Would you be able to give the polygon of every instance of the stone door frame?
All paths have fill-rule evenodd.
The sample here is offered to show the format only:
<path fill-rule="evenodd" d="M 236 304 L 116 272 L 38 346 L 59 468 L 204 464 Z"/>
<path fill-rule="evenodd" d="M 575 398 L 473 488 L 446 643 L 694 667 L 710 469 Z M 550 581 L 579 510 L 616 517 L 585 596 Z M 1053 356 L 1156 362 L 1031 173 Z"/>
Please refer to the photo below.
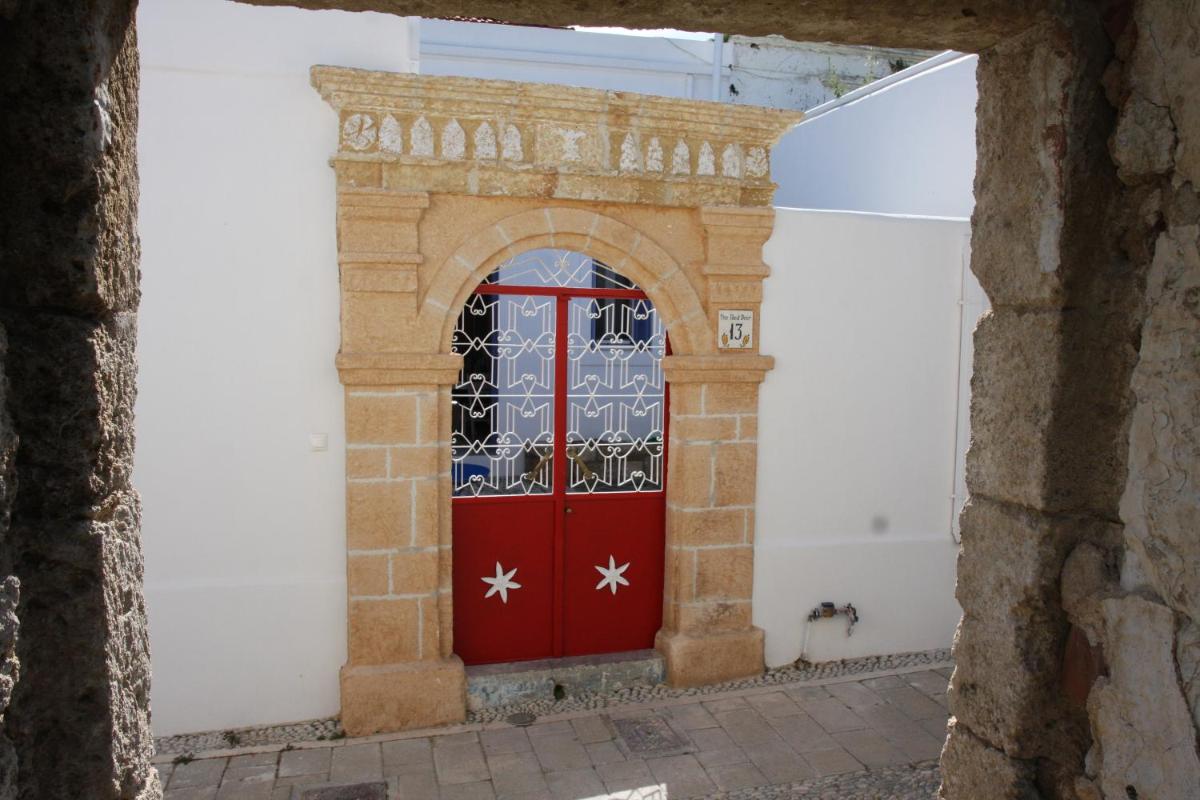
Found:
<path fill-rule="evenodd" d="M 461 357 L 450 352 L 453 330 L 464 301 L 494 268 L 513 256 L 539 247 L 568 249 L 594 257 L 637 283 L 654 303 L 673 345 L 662 366 L 671 388 L 663 626 L 656 638 L 672 686 L 696 685 L 752 675 L 763 670 L 763 632 L 752 625 L 753 539 L 758 387 L 774 360 L 758 352 L 758 318 L 766 269 L 760 254 L 774 222 L 765 152 L 799 116 L 795 113 L 566 88 L 316 67 L 313 83 L 339 114 L 340 148 L 335 157 L 342 338 L 337 364 L 345 390 L 347 480 L 348 660 L 341 673 L 342 722 L 351 735 L 461 721 L 465 718 L 465 671 L 453 648 L 450 391 L 460 375 Z M 756 317 L 750 349 L 719 350 L 716 323 L 722 309 L 752 310 Z"/>

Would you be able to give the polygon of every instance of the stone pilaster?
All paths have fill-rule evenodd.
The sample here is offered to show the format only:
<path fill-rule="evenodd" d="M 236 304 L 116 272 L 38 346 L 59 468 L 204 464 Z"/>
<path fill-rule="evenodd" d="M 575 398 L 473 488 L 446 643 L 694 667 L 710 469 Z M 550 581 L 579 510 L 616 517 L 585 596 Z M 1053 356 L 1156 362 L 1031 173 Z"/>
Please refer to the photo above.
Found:
<path fill-rule="evenodd" d="M 766 372 L 774 365 L 771 357 L 729 354 L 710 356 L 670 356 L 664 360 L 664 371 L 671 388 L 664 624 L 655 644 L 667 660 L 667 681 L 674 686 L 699 685 L 758 674 L 763 668 L 763 632 L 751 624 L 753 576 L 758 390 Z"/>
<path fill-rule="evenodd" d="M 701 268 L 707 282 L 707 311 L 712 330 L 717 331 L 720 310 L 747 310 L 753 312 L 755 321 L 749 351 L 759 353 L 761 310 L 763 281 L 769 274 L 769 267 L 762 261 L 762 247 L 773 232 L 774 208 L 709 208 L 701 209 L 700 216 L 705 229 L 705 262 Z"/>
<path fill-rule="evenodd" d="M 341 354 L 337 362 L 345 388 L 347 494 L 348 661 L 342 671 L 342 723 L 349 733 L 360 734 L 461 720 L 465 714 L 465 678 L 461 661 L 452 655 L 450 593 L 450 498 L 449 387 L 457 381 L 462 361 L 455 355 Z"/>

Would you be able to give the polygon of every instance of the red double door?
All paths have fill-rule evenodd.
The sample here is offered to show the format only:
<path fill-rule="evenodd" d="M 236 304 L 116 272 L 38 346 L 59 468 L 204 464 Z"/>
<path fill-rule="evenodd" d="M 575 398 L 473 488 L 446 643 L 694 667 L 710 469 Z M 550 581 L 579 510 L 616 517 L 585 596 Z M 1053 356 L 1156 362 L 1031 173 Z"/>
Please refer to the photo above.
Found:
<path fill-rule="evenodd" d="M 537 280 L 551 285 L 510 285 L 532 282 L 510 263 L 481 285 L 464 310 L 455 337 L 455 350 L 465 355 L 463 376 L 453 392 L 453 571 L 455 652 L 469 665 L 650 648 L 662 619 L 667 401 L 660 363 L 668 344 L 654 308 L 639 289 L 597 263 L 565 251 L 537 251 L 530 258 L 568 260 L 557 267 L 575 266 L 571 280 Z"/>

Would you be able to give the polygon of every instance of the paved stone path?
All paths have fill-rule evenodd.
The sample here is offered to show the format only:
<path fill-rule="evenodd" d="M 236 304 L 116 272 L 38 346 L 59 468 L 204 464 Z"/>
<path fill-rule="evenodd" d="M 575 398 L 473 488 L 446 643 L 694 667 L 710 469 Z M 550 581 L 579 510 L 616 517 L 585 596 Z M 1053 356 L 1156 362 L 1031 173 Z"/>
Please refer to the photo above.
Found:
<path fill-rule="evenodd" d="M 290 749 L 172 762 L 166 757 L 158 764 L 168 800 L 323 800 L 315 790 L 336 785 L 376 782 L 378 796 L 393 800 L 572 800 L 609 797 L 624 800 L 676 800 L 714 795 L 733 798 L 931 798 L 937 786 L 936 766 L 947 717 L 945 693 L 948 668 L 746 690 L 719 695 L 560 715 L 523 728 L 499 724 L 464 726 L 417 735 L 394 735 L 301 744 Z M 343 794 L 344 800 L 358 800 L 359 795 Z"/>

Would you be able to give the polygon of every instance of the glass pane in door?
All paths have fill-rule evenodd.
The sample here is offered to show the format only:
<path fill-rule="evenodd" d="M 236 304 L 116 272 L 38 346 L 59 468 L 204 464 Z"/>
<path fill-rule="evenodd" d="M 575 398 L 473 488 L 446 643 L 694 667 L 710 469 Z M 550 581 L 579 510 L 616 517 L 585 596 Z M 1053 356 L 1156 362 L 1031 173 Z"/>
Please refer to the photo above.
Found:
<path fill-rule="evenodd" d="M 549 494 L 552 489 L 552 470 L 554 407 L 555 299 L 551 297 L 473 294 L 467 301 L 454 334 L 452 350 L 465 356 L 460 382 L 452 389 L 453 424 L 452 445 L 452 474 L 455 497 Z"/>
<path fill-rule="evenodd" d="M 655 492 L 663 489 L 664 415 L 664 383 L 661 361 L 666 353 L 666 335 L 653 305 L 646 299 L 604 298 L 572 298 L 568 304 L 567 381 L 567 423 L 566 438 L 568 493 Z"/>

